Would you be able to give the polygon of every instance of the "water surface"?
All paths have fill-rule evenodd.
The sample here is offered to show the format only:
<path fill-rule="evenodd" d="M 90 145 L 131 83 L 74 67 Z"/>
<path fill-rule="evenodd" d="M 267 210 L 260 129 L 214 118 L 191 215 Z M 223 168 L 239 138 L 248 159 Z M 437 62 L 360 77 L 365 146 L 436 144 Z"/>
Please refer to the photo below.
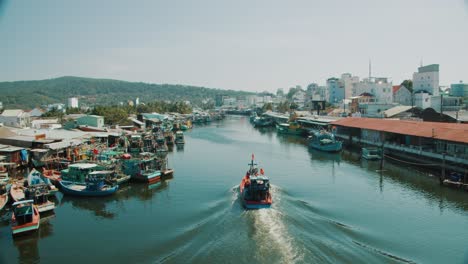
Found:
<path fill-rule="evenodd" d="M 468 210 L 467 193 L 439 186 L 437 179 L 409 168 L 386 162 L 385 172 L 378 172 L 378 162 L 361 161 L 356 153 L 329 154 L 307 149 L 305 139 L 278 135 L 272 130 L 258 130 L 253 128 L 245 117 L 229 117 L 221 122 L 195 128 L 187 133 L 185 149 L 175 149 L 168 155 L 169 165 L 175 169 L 174 177 L 157 186 L 149 187 L 143 184 L 132 184 L 122 187 L 115 196 L 104 198 L 74 198 L 57 195 L 57 208 L 54 215 L 42 220 L 39 233 L 20 239 L 12 239 L 9 224 L 10 211 L 1 214 L 0 231 L 0 263 L 158 263 L 412 263 L 466 263 L 468 259 Z M 271 209 L 244 212 L 238 199 L 238 187 L 252 153 L 273 183 L 273 205 Z"/>

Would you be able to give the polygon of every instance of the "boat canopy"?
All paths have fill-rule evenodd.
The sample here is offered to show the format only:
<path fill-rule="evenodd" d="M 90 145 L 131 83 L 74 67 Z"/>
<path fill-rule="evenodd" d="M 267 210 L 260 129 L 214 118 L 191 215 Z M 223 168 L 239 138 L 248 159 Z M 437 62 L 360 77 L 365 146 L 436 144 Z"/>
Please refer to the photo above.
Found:
<path fill-rule="evenodd" d="M 18 201 L 14 203 L 13 202 L 13 206 L 24 204 L 31 203 L 31 204 L 34 203 L 34 200 L 24 200 L 22 201 Z"/>

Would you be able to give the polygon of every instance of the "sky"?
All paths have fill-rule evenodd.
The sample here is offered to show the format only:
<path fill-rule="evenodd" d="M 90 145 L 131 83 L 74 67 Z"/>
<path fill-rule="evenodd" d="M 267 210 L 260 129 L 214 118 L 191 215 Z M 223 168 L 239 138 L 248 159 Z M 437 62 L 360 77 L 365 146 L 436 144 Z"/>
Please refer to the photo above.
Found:
<path fill-rule="evenodd" d="M 274 91 L 300 85 L 304 87 L 313 82 L 324 85 L 327 78 L 337 77 L 346 72 L 362 77 L 368 77 L 370 59 L 372 63 L 372 77 L 390 77 L 394 84 L 410 78 L 421 64 L 440 64 L 440 85 L 449 85 L 463 80 L 468 83 L 468 0 L 288 0 L 241 0 L 231 1 L 209 0 L 186 1 L 180 0 L 163 1 L 157 0 L 144 1 L 44 0 L 0 0 L 0 81 L 48 79 L 63 76 L 76 76 L 156 83 L 181 84 L 250 91 Z"/>

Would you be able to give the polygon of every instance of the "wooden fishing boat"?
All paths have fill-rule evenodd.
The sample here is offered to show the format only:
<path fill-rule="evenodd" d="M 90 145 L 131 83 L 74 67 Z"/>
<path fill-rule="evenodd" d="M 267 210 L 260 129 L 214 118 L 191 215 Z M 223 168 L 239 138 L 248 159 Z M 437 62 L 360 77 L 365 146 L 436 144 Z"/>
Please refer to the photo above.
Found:
<path fill-rule="evenodd" d="M 47 212 L 49 211 L 53 211 L 55 208 L 55 203 L 52 203 L 54 202 L 48 200 L 49 193 L 49 189 L 47 185 L 43 183 L 41 184 L 29 185 L 25 190 L 25 198 L 28 200 L 33 200 L 34 204 L 37 208 L 40 214 L 41 213 Z"/>
<path fill-rule="evenodd" d="M 51 180 L 43 175 L 38 171 L 34 169 L 32 169 L 27 178 L 28 187 L 36 185 L 41 185 L 43 184 L 47 186 L 48 193 L 46 194 L 51 196 L 55 195 L 58 191 L 57 187 L 53 184 L 52 184 Z"/>
<path fill-rule="evenodd" d="M 56 186 L 58 186 L 58 182 L 61 181 L 61 172 L 56 170 L 50 169 L 43 169 L 42 174 L 43 176 L 47 178 Z"/>
<path fill-rule="evenodd" d="M 17 202 L 25 199 L 25 195 L 24 193 L 25 187 L 19 182 L 14 182 L 11 187 L 10 190 L 10 195 L 12 199 L 13 202 Z"/>
<path fill-rule="evenodd" d="M 11 221 L 11 227 L 13 236 L 20 234 L 34 231 L 38 229 L 40 224 L 40 215 L 37 207 L 33 204 L 33 200 L 24 200 L 26 201 L 21 201 L 13 203 L 13 211 Z"/>
<path fill-rule="evenodd" d="M 305 134 L 305 130 L 303 129 L 299 123 L 295 122 L 290 122 L 288 123 L 284 123 L 276 124 L 276 128 L 278 133 L 282 134 L 299 135 L 303 135 Z"/>
<path fill-rule="evenodd" d="M 252 153 L 252 159 L 249 165 L 249 169 L 246 174 L 243 178 L 240 184 L 240 196 L 243 206 L 247 209 L 255 209 L 270 208 L 272 203 L 272 196 L 270 190 L 270 183 L 269 178 L 264 175 L 263 169 L 258 170 L 257 166 L 254 162 L 254 156 Z"/>
<path fill-rule="evenodd" d="M 185 144 L 184 135 L 182 131 L 177 131 L 175 135 L 176 135 L 175 138 L 175 144 L 179 145 L 180 144 Z"/>
<path fill-rule="evenodd" d="M 9 195 L 8 191 L 7 186 L 6 184 L 0 184 L 0 212 L 3 209 L 8 202 L 9 200 Z"/>
<path fill-rule="evenodd" d="M 317 131 L 315 132 L 308 138 L 309 142 L 309 147 L 322 151 L 329 152 L 338 152 L 342 150 L 342 142 L 337 140 L 333 134 L 323 130 L 321 131 Z"/>
<path fill-rule="evenodd" d="M 273 127 L 275 125 L 274 121 L 270 118 L 264 117 L 257 117 L 253 122 L 254 126 L 257 127 Z"/>
<path fill-rule="evenodd" d="M 135 180 L 151 184 L 161 181 L 161 172 L 158 168 L 158 162 L 157 158 L 154 154 L 150 153 L 140 153 L 140 158 L 133 158 L 126 156 L 123 160 L 123 164 L 122 166 L 124 174 L 129 175 Z"/>
<path fill-rule="evenodd" d="M 67 195 L 78 196 L 85 196 L 89 197 L 98 196 L 108 196 L 114 194 L 118 189 L 118 185 L 113 186 L 105 184 L 104 179 L 98 179 L 88 178 L 85 184 L 66 181 L 63 180 L 59 182 L 62 192 Z"/>

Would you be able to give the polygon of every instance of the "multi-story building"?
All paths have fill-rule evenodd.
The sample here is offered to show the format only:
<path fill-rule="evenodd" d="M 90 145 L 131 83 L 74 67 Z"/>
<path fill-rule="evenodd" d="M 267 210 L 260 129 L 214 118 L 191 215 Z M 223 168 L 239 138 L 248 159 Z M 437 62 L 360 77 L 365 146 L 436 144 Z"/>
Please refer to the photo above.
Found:
<path fill-rule="evenodd" d="M 297 104 L 300 108 L 305 106 L 304 105 L 306 100 L 306 92 L 305 92 L 302 90 L 298 90 L 293 94 L 292 99 L 292 101 Z"/>
<path fill-rule="evenodd" d="M 342 102 L 342 101 L 345 97 L 345 90 L 339 79 L 333 77 L 328 79 L 327 78 L 328 99 L 327 101 L 332 104 L 338 104 Z"/>
<path fill-rule="evenodd" d="M 460 82 L 460 83 L 451 85 L 450 94 L 452 96 L 461 97 L 465 105 L 468 105 L 468 84 L 466 84 L 461 81 Z"/>
<path fill-rule="evenodd" d="M 77 108 L 79 107 L 78 102 L 78 98 L 74 97 L 70 97 L 72 98 L 68 98 L 68 107 L 71 108 Z"/>
<path fill-rule="evenodd" d="M 393 92 L 392 83 L 386 78 L 377 78 L 373 77 L 371 78 L 367 78 L 357 83 L 353 83 L 353 96 L 359 96 L 363 94 L 370 94 L 375 98 L 376 102 L 380 103 L 393 104 Z"/>
<path fill-rule="evenodd" d="M 425 92 L 423 93 L 428 93 L 433 96 L 439 96 L 439 64 L 433 64 L 419 67 L 417 72 L 413 73 L 413 91 L 416 93 Z"/>
<path fill-rule="evenodd" d="M 340 82 L 344 89 L 344 98 L 347 99 L 348 99 L 353 96 L 353 91 L 352 93 L 353 88 L 353 84 L 359 82 L 359 77 L 357 76 L 353 76 L 349 73 L 343 73 L 341 76 Z"/>

